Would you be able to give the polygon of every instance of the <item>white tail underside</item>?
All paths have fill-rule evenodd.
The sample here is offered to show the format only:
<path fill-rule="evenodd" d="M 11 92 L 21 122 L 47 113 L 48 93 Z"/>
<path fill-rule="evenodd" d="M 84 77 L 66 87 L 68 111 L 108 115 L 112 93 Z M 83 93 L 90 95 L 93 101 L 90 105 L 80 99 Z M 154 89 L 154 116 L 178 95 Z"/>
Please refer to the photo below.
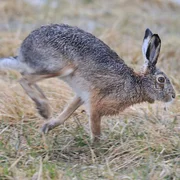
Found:
<path fill-rule="evenodd" d="M 24 66 L 26 65 L 20 62 L 19 61 L 17 58 L 12 57 L 8 57 L 6 58 L 0 58 L 0 70 L 4 70 L 8 69 L 6 70 L 10 69 L 15 70 L 21 72 L 25 72 L 23 71 L 27 69 L 28 68 Z"/>

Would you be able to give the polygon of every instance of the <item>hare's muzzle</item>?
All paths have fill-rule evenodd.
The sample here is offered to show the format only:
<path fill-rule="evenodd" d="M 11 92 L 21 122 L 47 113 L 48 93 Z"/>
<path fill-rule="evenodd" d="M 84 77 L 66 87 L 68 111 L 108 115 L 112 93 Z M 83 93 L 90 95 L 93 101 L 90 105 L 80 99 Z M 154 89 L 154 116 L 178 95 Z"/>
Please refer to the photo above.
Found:
<path fill-rule="evenodd" d="M 176 96 L 175 92 L 171 92 L 173 93 L 169 93 L 168 96 L 163 100 L 166 102 L 170 102 L 174 100 Z"/>
<path fill-rule="evenodd" d="M 175 93 L 172 93 L 172 99 L 175 99 L 176 95 Z"/>

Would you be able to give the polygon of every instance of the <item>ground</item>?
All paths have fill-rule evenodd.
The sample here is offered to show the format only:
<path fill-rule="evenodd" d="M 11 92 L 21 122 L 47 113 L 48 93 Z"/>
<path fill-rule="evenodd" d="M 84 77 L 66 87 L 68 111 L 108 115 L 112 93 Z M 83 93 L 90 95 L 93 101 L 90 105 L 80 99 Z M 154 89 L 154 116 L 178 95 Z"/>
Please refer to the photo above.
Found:
<path fill-rule="evenodd" d="M 176 180 L 180 179 L 180 75 L 179 71 L 180 67 L 180 12 L 180 6 L 170 1 L 158 0 L 144 1 L 146 0 L 112 0 L 114 1 L 102 0 L 98 1 L 92 0 L 62 0 L 46 1 L 40 5 L 28 4 L 28 1 L 0 0 L 0 57 L 15 56 L 22 41 L 32 30 L 44 24 L 55 23 L 65 23 L 77 26 L 92 33 L 104 41 L 124 59 L 126 63 L 137 71 L 141 69 L 143 62 L 141 51 L 141 47 L 145 29 L 150 28 L 154 33 L 158 33 L 162 41 L 162 48 L 158 64 L 159 67 L 164 70 L 172 82 L 176 90 L 177 97 L 173 104 L 166 109 L 163 103 L 156 102 L 155 104 L 144 103 L 139 105 L 135 105 L 127 109 L 118 116 L 103 118 L 102 125 L 102 135 L 103 139 L 99 145 L 93 146 L 90 140 L 90 132 L 87 115 L 83 107 L 76 111 L 66 123 L 53 130 L 47 135 L 40 134 L 40 128 L 44 121 L 38 114 L 33 103 L 27 96 L 21 87 L 18 83 L 21 75 L 14 71 L 0 71 L 0 78 L 0 179 L 15 179 L 19 180 L 34 179 L 44 179 L 83 180 L 87 179 L 134 180 Z M 73 93 L 69 87 L 64 83 L 56 79 L 51 79 L 39 83 L 47 96 L 51 105 L 54 117 L 61 111 L 66 104 L 72 97 Z"/>

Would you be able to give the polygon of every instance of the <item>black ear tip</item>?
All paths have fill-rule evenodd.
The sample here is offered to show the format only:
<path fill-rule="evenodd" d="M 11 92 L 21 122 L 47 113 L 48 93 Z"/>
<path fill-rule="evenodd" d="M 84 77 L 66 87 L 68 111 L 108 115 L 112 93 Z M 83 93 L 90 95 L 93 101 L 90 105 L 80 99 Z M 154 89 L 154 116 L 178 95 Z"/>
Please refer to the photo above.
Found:
<path fill-rule="evenodd" d="M 145 31 L 145 35 L 144 38 L 147 38 L 148 36 L 152 36 L 153 34 L 149 28 L 148 27 Z"/>
<path fill-rule="evenodd" d="M 158 34 L 153 34 L 153 37 L 152 35 L 150 42 L 151 40 L 151 44 L 152 43 L 156 46 L 154 47 L 158 47 L 160 45 L 161 47 L 161 40 Z"/>
<path fill-rule="evenodd" d="M 148 28 L 147 27 L 146 32 L 150 32 L 152 31 Z"/>
<path fill-rule="evenodd" d="M 152 35 L 156 38 L 156 42 L 157 40 L 160 44 L 161 42 L 161 40 L 158 34 L 156 34 Z"/>

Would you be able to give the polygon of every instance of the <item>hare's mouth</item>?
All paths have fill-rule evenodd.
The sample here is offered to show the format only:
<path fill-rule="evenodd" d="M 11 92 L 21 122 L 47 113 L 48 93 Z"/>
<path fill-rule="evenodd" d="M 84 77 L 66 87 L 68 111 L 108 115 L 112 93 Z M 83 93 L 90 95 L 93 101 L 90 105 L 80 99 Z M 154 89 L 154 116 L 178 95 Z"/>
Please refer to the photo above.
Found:
<path fill-rule="evenodd" d="M 163 100 L 165 103 L 173 102 L 174 99 L 170 96 L 165 97 Z"/>

